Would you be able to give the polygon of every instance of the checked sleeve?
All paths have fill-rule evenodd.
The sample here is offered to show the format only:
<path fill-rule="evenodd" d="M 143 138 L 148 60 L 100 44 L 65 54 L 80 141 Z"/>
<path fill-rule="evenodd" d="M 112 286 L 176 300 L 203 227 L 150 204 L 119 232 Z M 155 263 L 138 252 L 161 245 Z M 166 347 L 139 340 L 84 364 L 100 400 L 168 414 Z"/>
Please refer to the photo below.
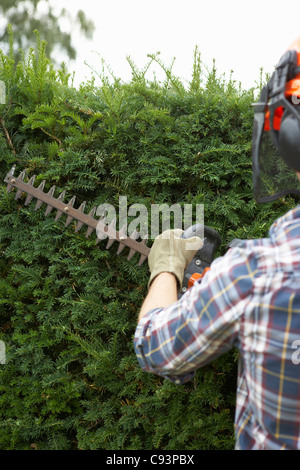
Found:
<path fill-rule="evenodd" d="M 136 329 L 134 343 L 137 358 L 143 370 L 154 373 L 177 383 L 184 383 L 192 378 L 196 370 L 210 362 L 233 347 L 238 341 L 239 324 L 241 316 L 251 302 L 253 283 L 253 278 L 256 274 L 256 262 L 250 251 L 237 247 L 228 251 L 225 256 L 217 259 L 212 263 L 211 268 L 205 275 L 201 283 L 197 283 L 176 302 L 168 307 L 150 311 L 141 319 Z"/>

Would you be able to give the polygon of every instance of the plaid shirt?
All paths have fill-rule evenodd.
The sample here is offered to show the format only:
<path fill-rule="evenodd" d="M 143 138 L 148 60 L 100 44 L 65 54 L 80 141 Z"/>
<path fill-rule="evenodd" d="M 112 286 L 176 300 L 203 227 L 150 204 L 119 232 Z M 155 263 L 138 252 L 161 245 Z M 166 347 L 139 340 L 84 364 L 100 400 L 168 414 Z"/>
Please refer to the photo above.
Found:
<path fill-rule="evenodd" d="M 192 378 L 196 369 L 205 365 L 235 346 L 240 352 L 235 422 L 236 440 L 236 449 L 300 449 L 300 205 L 275 222 L 270 229 L 269 238 L 242 242 L 238 247 L 232 248 L 222 257 L 215 260 L 201 282 L 197 283 L 176 302 L 167 308 L 150 310 L 140 321 L 137 327 L 134 340 L 137 357 L 142 368 L 177 383 L 184 383 Z"/>

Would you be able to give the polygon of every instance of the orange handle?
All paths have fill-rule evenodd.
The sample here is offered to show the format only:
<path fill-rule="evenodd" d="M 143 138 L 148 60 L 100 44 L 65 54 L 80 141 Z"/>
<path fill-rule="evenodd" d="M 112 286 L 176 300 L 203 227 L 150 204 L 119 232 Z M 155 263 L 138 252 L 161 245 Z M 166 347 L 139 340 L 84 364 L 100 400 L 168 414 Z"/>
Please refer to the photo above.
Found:
<path fill-rule="evenodd" d="M 204 269 L 203 273 L 193 273 L 189 279 L 188 284 L 188 289 L 190 289 L 197 280 L 201 279 L 210 268 L 211 267 L 208 267 Z"/>

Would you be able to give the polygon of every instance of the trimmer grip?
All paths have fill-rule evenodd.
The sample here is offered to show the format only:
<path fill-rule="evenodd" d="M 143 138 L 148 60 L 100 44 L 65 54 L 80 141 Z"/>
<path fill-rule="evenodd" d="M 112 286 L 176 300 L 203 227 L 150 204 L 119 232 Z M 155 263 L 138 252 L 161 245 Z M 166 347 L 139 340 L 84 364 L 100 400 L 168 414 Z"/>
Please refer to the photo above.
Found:
<path fill-rule="evenodd" d="M 196 224 L 189 227 L 189 228 L 185 230 L 182 236 L 182 238 L 187 239 L 192 237 L 197 236 L 203 239 L 205 235 L 204 234 L 205 225 L 201 224 Z"/>
<path fill-rule="evenodd" d="M 221 242 L 221 238 L 217 231 L 205 225 L 199 224 L 195 224 L 187 229 L 183 234 L 182 238 L 190 238 L 194 236 L 198 236 L 203 239 L 203 246 L 199 249 L 194 257 L 185 270 L 184 275 L 181 292 L 179 294 L 179 298 L 192 286 L 194 282 L 200 280 L 211 264 L 215 257 L 215 253 Z"/>

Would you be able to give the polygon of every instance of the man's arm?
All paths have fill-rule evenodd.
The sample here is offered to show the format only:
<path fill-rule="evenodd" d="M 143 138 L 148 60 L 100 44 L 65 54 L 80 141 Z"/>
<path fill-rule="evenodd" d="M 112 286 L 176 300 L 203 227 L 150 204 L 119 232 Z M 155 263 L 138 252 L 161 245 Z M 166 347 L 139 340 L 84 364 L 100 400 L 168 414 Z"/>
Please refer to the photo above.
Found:
<path fill-rule="evenodd" d="M 177 383 L 184 383 L 192 378 L 195 370 L 207 364 L 232 348 L 238 338 L 241 328 L 240 320 L 253 298 L 253 279 L 257 272 L 257 262 L 251 251 L 247 252 L 239 248 L 233 248 L 213 262 L 210 269 L 200 283 L 196 283 L 179 299 L 175 299 L 178 280 L 173 274 L 163 271 L 154 278 L 150 285 L 148 294 L 142 306 L 139 321 L 135 332 L 134 343 L 137 358 L 143 370 L 154 373 Z"/>
<path fill-rule="evenodd" d="M 163 308 L 168 306 L 177 301 L 177 281 L 176 277 L 172 273 L 166 272 L 162 272 L 156 276 L 150 286 L 149 291 L 142 305 L 139 315 L 139 320 L 149 311 L 155 308 Z"/>
<path fill-rule="evenodd" d="M 150 271 L 149 290 L 141 308 L 138 321 L 149 311 L 155 308 L 163 308 L 168 306 L 177 301 L 177 288 L 180 288 L 185 269 L 197 251 L 202 247 L 203 243 L 199 237 L 193 237 L 189 239 L 182 238 L 183 230 L 179 229 L 168 230 L 156 238 L 150 252 L 148 259 L 149 267 Z"/>

